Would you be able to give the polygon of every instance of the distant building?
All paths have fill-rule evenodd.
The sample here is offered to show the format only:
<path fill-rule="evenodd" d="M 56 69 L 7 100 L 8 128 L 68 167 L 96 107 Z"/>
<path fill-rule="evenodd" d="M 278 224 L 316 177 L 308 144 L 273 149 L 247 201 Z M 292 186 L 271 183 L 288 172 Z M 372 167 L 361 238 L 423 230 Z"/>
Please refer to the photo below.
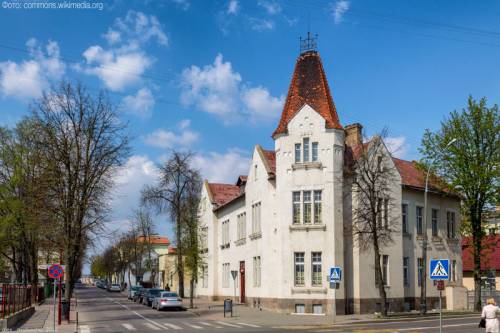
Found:
<path fill-rule="evenodd" d="M 159 267 L 160 271 L 159 280 L 158 286 L 165 289 L 168 287 L 171 291 L 179 292 L 178 265 L 177 266 L 178 261 L 177 252 L 175 247 L 168 247 L 168 253 L 159 257 Z M 184 291 L 186 298 L 190 293 L 190 287 L 191 271 L 184 265 Z M 196 294 L 196 288 L 195 291 Z"/>
<path fill-rule="evenodd" d="M 490 235 L 486 235 L 483 240 L 483 248 L 481 252 L 481 262 L 482 288 L 486 290 L 500 290 L 500 234 L 492 234 Z M 469 290 L 474 290 L 475 286 L 473 274 L 474 268 L 474 261 L 472 243 L 472 237 L 464 237 L 462 241 L 463 279 L 464 286 Z"/>
<path fill-rule="evenodd" d="M 200 213 L 202 246 L 205 252 L 205 264 L 201 270 L 197 294 L 213 299 L 233 297 L 244 303 L 284 312 L 309 313 L 331 313 L 333 293 L 327 280 L 329 266 L 343 266 L 343 279 L 337 294 L 337 313 L 368 313 L 380 308 L 378 290 L 375 283 L 373 251 L 362 252 L 346 234 L 347 226 L 352 223 L 352 207 L 357 204 L 343 172 L 349 159 L 356 159 L 361 146 L 371 144 L 362 140 L 362 126 L 358 124 L 341 126 L 318 51 L 309 50 L 298 57 L 281 118 L 273 135 L 275 146 L 270 151 L 256 144 L 247 175 L 241 176 L 232 184 L 204 183 L 201 195 Z M 459 230 L 460 218 L 460 199 L 441 185 L 431 181 L 427 214 L 428 231 L 422 230 L 425 174 L 412 162 L 389 157 L 399 177 L 393 185 L 397 209 L 385 213 L 398 220 L 400 232 L 391 246 L 382 249 L 382 265 L 390 310 L 399 311 L 418 308 L 420 297 L 420 284 L 422 273 L 422 234 L 427 231 L 429 242 L 428 258 L 449 258 L 451 262 L 451 278 L 447 286 L 462 286 L 462 266 Z M 438 292 L 429 279 L 428 284 L 428 308 L 436 307 Z M 231 271 L 236 271 L 237 277 L 233 280 Z M 381 110 L 366 110 L 366 112 L 381 112 Z"/>

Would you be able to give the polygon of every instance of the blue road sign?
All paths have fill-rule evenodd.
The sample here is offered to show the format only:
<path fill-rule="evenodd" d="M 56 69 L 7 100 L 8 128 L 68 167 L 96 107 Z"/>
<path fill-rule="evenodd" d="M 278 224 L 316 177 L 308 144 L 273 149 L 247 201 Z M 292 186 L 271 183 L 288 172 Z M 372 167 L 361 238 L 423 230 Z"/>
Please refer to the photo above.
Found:
<path fill-rule="evenodd" d="M 448 280 L 449 278 L 449 259 L 432 259 L 430 260 L 429 271 L 430 272 L 429 276 L 431 280 Z"/>
<path fill-rule="evenodd" d="M 57 264 L 54 264 L 48 268 L 48 274 L 50 278 L 57 279 L 61 278 L 63 275 L 64 271 L 61 265 Z"/>
<path fill-rule="evenodd" d="M 330 282 L 334 282 L 337 283 L 341 281 L 342 269 L 339 267 L 331 267 L 330 269 L 329 280 Z"/>

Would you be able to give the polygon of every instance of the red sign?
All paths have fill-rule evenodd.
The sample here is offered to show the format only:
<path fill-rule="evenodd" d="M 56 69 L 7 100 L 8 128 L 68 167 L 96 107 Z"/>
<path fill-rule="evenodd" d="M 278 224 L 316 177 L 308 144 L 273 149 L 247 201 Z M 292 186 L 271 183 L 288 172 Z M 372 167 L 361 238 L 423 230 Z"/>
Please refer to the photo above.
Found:
<path fill-rule="evenodd" d="M 48 273 L 49 277 L 54 279 L 58 279 L 62 277 L 64 273 L 64 271 L 61 265 L 57 264 L 54 264 L 48 268 Z"/>
<path fill-rule="evenodd" d="M 442 280 L 438 280 L 437 283 L 437 290 L 440 290 L 441 291 L 445 289 L 444 286 L 444 281 Z"/>

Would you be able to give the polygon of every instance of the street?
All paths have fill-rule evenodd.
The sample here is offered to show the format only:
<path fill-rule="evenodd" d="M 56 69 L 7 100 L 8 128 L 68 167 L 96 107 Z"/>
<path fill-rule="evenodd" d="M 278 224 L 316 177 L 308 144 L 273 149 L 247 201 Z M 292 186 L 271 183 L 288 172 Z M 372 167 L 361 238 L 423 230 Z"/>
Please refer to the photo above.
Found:
<path fill-rule="evenodd" d="M 332 332 L 349 332 L 366 333 L 389 332 L 439 332 L 439 318 L 405 320 L 386 322 L 372 322 L 341 324 L 334 327 L 319 326 L 315 327 L 307 326 L 287 326 L 287 316 L 283 315 L 283 321 L 277 322 L 272 326 L 256 324 L 255 318 L 251 322 L 245 322 L 244 317 L 239 322 L 207 319 L 188 311 L 157 311 L 142 305 L 129 301 L 122 293 L 111 293 L 94 287 L 84 286 L 79 286 L 76 291 L 78 298 L 79 332 L 84 333 L 111 332 L 155 332 L 169 330 L 191 332 L 282 332 L 286 331 L 327 333 Z M 477 327 L 478 317 L 473 315 L 463 316 L 464 317 L 444 318 L 443 323 L 443 332 L 455 333 L 482 332 Z"/>

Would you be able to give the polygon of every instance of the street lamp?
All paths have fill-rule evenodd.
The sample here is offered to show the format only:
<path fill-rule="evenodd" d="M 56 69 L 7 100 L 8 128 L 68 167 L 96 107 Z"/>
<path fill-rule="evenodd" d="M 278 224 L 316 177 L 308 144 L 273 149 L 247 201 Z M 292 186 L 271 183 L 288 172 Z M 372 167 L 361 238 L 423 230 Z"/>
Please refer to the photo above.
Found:
<path fill-rule="evenodd" d="M 422 250 L 423 268 L 421 284 L 420 310 L 420 314 L 425 314 L 427 310 L 426 297 L 427 268 L 427 245 L 428 241 L 427 220 L 427 203 L 428 187 L 428 183 L 430 172 L 435 160 L 434 157 L 429 164 L 427 170 L 425 184 L 424 200 L 423 225 L 423 241 Z M 446 149 L 458 140 L 454 138 L 448 142 L 444 149 Z"/>

